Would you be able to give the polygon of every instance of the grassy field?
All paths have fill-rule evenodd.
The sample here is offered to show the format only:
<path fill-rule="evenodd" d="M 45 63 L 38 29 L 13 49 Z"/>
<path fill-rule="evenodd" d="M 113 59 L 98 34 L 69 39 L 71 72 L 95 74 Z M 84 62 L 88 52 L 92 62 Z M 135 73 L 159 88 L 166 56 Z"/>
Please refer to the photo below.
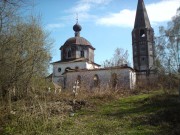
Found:
<path fill-rule="evenodd" d="M 29 134 L 36 135 L 34 134 L 51 135 L 100 135 L 180 135 L 180 103 L 178 100 L 178 94 L 165 94 L 161 91 L 154 91 L 147 94 L 141 94 L 115 99 L 110 99 L 109 101 L 107 96 L 105 99 L 102 97 L 94 97 L 90 98 L 86 101 L 86 105 L 79 110 L 76 111 L 74 117 L 69 117 L 68 113 L 62 118 L 61 114 L 49 116 L 48 119 L 44 118 L 42 114 L 36 118 L 36 117 L 29 116 L 26 121 L 22 120 L 20 116 L 12 116 L 11 121 L 7 124 L 4 125 L 2 134 L 10 134 L 14 135 L 19 134 Z"/>

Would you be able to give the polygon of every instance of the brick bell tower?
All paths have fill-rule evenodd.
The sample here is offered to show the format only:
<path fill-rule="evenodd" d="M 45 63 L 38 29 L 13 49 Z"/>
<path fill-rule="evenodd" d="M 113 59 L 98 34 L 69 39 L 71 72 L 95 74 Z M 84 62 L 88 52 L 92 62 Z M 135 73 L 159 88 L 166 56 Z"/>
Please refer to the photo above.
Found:
<path fill-rule="evenodd" d="M 134 26 L 134 28 L 132 32 L 132 43 L 133 55 L 133 59 L 134 69 L 138 72 L 151 73 L 152 69 L 153 71 L 154 63 L 154 31 L 152 27 L 151 26 L 148 16 L 145 6 L 144 1 L 142 0 L 138 0 L 138 2 L 136 14 Z"/>

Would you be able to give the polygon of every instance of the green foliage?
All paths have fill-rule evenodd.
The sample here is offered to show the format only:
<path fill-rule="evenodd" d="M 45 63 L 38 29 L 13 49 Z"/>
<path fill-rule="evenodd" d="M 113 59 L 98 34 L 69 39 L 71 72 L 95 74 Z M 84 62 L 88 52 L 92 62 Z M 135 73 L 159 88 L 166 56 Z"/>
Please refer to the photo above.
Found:
<path fill-rule="evenodd" d="M 41 78 L 45 77 L 48 73 L 49 63 L 51 59 L 50 49 L 52 44 L 52 42 L 49 37 L 49 35 L 42 27 L 40 22 L 40 18 L 33 16 L 22 16 L 18 14 L 18 10 L 22 10 L 20 5 L 21 1 L 14 3 L 10 0 L 6 0 L 8 1 L 0 2 L 0 6 L 3 10 L 0 10 L 0 21 L 1 19 L 0 26 L 0 68 L 1 66 L 0 75 L 0 94 L 3 98 L 3 100 L 7 100 L 7 96 L 11 94 L 12 89 L 16 90 L 19 96 L 25 96 L 27 93 L 27 89 L 31 87 L 30 85 L 32 78 L 37 77 Z"/>
<path fill-rule="evenodd" d="M 180 109 L 180 104 L 178 101 L 178 95 L 174 93 L 168 94 L 164 94 L 163 91 L 155 91 L 148 94 L 142 94 L 131 96 L 125 97 L 118 99 L 115 98 L 111 100 L 103 99 L 102 98 L 100 103 L 99 97 L 88 98 L 88 105 L 84 107 L 80 110 L 76 112 L 74 117 L 69 117 L 67 113 L 66 116 L 61 115 L 50 115 L 47 108 L 48 104 L 51 100 L 48 101 L 47 99 L 39 100 L 34 98 L 31 104 L 35 107 L 31 113 L 28 106 L 24 109 L 21 108 L 19 102 L 15 103 L 19 106 L 16 109 L 16 114 L 8 118 L 8 122 L 3 120 L 6 123 L 3 126 L 3 133 L 0 129 L 0 133 L 5 134 L 11 134 L 16 135 L 21 134 L 34 135 L 32 134 L 43 135 L 64 135 L 85 134 L 90 135 L 94 134 L 101 135 L 101 134 L 110 135 L 114 134 L 119 135 L 140 135 L 149 135 L 156 134 L 160 135 L 169 134 L 180 134 L 180 115 L 179 117 Z M 55 99 L 53 104 L 56 104 Z M 64 106 L 59 106 L 62 108 Z"/>

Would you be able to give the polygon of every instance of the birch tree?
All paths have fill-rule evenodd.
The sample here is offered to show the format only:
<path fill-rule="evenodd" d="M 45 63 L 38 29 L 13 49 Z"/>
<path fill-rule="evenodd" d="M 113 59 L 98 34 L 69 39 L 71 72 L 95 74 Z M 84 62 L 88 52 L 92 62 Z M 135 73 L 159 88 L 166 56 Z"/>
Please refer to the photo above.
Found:
<path fill-rule="evenodd" d="M 179 56 L 180 48 L 180 7 L 177 11 L 176 15 L 174 16 L 170 22 L 168 22 L 167 27 L 161 26 L 159 29 L 159 35 L 160 36 L 156 37 L 156 61 L 159 68 L 165 72 L 177 73 L 179 68 L 180 62 L 180 58 L 179 60 L 180 54 Z"/>
<path fill-rule="evenodd" d="M 18 14 L 18 10 L 19 6 L 16 5 L 20 3 L 12 3 L 12 1 L 0 1 L 0 40 L 0 93 L 3 99 L 7 99 L 6 98 L 9 92 L 14 86 L 16 89 L 22 96 L 26 93 L 28 87 L 30 87 L 32 77 L 37 77 L 41 78 L 47 76 L 48 65 L 51 58 L 50 54 L 50 50 L 52 42 L 50 39 L 49 34 L 45 31 L 41 25 L 40 20 L 38 17 L 31 16 L 27 17 L 22 17 Z"/>

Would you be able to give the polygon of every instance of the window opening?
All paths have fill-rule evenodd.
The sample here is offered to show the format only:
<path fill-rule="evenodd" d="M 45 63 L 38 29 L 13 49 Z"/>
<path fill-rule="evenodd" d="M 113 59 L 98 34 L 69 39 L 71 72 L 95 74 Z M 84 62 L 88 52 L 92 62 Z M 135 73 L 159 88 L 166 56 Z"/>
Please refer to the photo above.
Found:
<path fill-rule="evenodd" d="M 145 37 L 145 30 L 141 29 L 143 30 L 140 30 L 140 37 Z"/>
<path fill-rule="evenodd" d="M 81 51 L 81 57 L 84 57 L 84 51 Z"/>
<path fill-rule="evenodd" d="M 146 60 L 144 59 L 146 58 L 142 58 L 142 61 Z"/>
<path fill-rule="evenodd" d="M 93 79 L 94 83 L 94 87 L 98 87 L 99 85 L 99 78 L 97 74 L 95 75 L 94 75 Z"/>
<path fill-rule="evenodd" d="M 61 72 L 61 68 L 58 68 L 58 72 Z"/>
<path fill-rule="evenodd" d="M 69 67 L 68 67 L 64 69 L 66 70 L 65 71 L 67 72 L 72 69 Z"/>
<path fill-rule="evenodd" d="M 68 53 L 68 57 L 69 59 L 72 55 L 71 50 L 69 50 Z"/>

